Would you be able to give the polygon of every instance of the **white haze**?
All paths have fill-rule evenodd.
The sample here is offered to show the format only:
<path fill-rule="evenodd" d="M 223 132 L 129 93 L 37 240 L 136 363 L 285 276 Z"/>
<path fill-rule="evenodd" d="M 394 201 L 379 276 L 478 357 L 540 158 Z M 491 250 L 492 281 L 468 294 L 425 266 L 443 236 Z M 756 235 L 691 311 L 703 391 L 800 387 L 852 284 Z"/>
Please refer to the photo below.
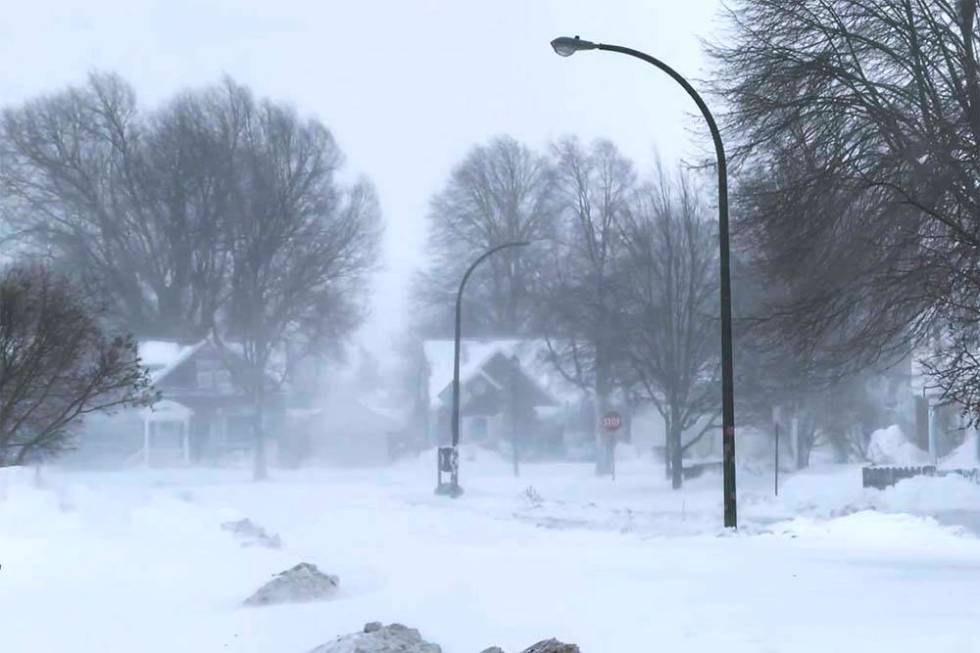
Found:
<path fill-rule="evenodd" d="M 161 102 L 183 87 L 206 85 L 227 74 L 252 87 L 256 94 L 290 102 L 303 114 L 318 116 L 333 132 L 347 156 L 350 173 L 367 175 L 377 187 L 386 223 L 385 253 L 371 300 L 371 314 L 358 339 L 384 354 L 404 327 L 409 280 L 422 261 L 428 198 L 442 186 L 451 168 L 473 144 L 504 132 L 541 149 L 558 136 L 572 132 L 583 138 L 609 137 L 642 168 L 650 168 L 657 153 L 666 160 L 699 155 L 706 139 L 702 123 L 691 119 L 691 101 L 672 81 L 639 62 L 601 53 L 585 53 L 566 61 L 554 55 L 548 44 L 554 36 L 581 34 L 584 38 L 628 45 L 653 52 L 694 78 L 704 73 L 700 39 L 710 36 L 721 8 L 717 0 L 661 1 L 623 0 L 596 2 L 501 0 L 490 2 L 409 1 L 187 0 L 157 1 L 57 0 L 17 3 L 7 0 L 0 29 L 0 87 L 6 104 L 81 82 L 91 69 L 116 71 L 134 85 L 144 105 Z"/>

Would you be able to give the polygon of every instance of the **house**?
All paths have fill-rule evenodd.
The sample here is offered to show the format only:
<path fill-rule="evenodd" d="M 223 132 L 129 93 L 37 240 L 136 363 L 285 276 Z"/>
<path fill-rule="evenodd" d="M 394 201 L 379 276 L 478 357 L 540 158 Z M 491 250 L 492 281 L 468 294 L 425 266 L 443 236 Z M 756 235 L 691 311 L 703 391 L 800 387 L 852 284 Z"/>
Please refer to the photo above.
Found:
<path fill-rule="evenodd" d="M 898 418 L 893 421 L 902 425 L 907 438 L 923 450 L 928 452 L 933 460 L 937 460 L 951 453 L 971 436 L 977 439 L 978 448 L 975 458 L 980 462 L 980 438 L 976 438 L 977 430 L 971 424 L 958 403 L 943 400 L 941 391 L 930 378 L 923 361 L 928 358 L 927 350 L 916 350 L 891 370 L 891 375 L 898 378 L 889 385 L 896 387 L 891 394 L 895 397 L 890 404 Z"/>
<path fill-rule="evenodd" d="M 460 367 L 460 441 L 495 445 L 519 437 L 522 446 L 542 451 L 553 451 L 563 448 L 567 434 L 581 430 L 577 410 L 585 395 L 561 377 L 547 358 L 547 345 L 541 341 L 506 339 L 502 340 L 464 340 L 461 344 Z M 451 439 L 452 389 L 454 346 L 453 340 L 428 340 L 423 343 L 422 370 L 419 376 L 420 384 L 419 401 L 424 402 L 425 428 L 428 444 L 447 444 Z"/>
<path fill-rule="evenodd" d="M 397 412 L 385 409 L 368 395 L 354 392 L 335 393 L 318 403 L 318 408 L 310 420 L 310 437 L 309 458 L 319 463 L 346 466 L 374 466 L 389 463 L 394 453 L 391 448 L 392 437 L 402 429 L 402 420 Z"/>
<path fill-rule="evenodd" d="M 278 441 L 279 463 L 291 467 L 306 462 L 338 466 L 374 466 L 388 463 L 399 451 L 397 440 L 404 439 L 406 417 L 399 408 L 406 403 L 393 398 L 374 357 L 365 346 L 349 345 L 332 362 L 325 357 L 305 356 L 300 367 L 292 365 L 285 414 L 286 422 Z"/>
<path fill-rule="evenodd" d="M 110 415 L 94 415 L 87 421 L 74 460 L 93 463 L 164 465 L 222 461 L 235 456 L 251 456 L 255 441 L 254 432 L 256 413 L 254 402 L 233 381 L 225 358 L 236 354 L 220 349 L 210 338 L 190 344 L 167 341 L 144 341 L 137 344 L 141 362 L 147 367 L 153 387 L 161 394 L 161 400 L 147 408 L 123 410 Z M 269 377 L 263 427 L 269 440 L 273 440 L 285 423 L 285 415 L 283 393 L 273 379 Z"/>

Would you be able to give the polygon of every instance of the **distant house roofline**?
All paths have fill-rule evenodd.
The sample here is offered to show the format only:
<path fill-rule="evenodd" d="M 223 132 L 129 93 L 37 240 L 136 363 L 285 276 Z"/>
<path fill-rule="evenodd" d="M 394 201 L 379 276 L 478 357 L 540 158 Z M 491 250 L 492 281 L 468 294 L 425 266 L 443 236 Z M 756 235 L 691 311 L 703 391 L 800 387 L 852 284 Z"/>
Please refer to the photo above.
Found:
<path fill-rule="evenodd" d="M 208 344 L 220 347 L 210 336 L 192 344 L 182 344 L 175 340 L 147 340 L 138 342 L 139 357 L 141 364 L 149 370 L 151 384 L 155 385 L 162 382 L 182 366 Z M 223 346 L 222 349 L 241 359 L 242 354 L 233 346 Z M 273 380 L 277 380 L 271 370 L 266 370 L 266 377 Z"/>
<path fill-rule="evenodd" d="M 209 339 L 204 339 L 196 343 L 189 345 L 182 345 L 178 342 L 165 340 L 146 340 L 138 343 L 139 356 L 141 364 L 148 368 L 151 381 L 154 385 L 161 382 L 182 365 L 195 354 L 207 343 Z"/>
<path fill-rule="evenodd" d="M 584 392 L 566 379 L 548 360 L 548 342 L 541 338 L 503 338 L 499 339 L 485 338 L 463 338 L 461 344 L 460 382 L 464 384 L 498 353 L 508 358 L 517 355 L 523 374 L 547 395 L 555 399 L 558 404 L 580 401 Z M 425 340 L 422 344 L 423 355 L 429 374 L 427 386 L 427 396 L 430 407 L 435 408 L 440 404 L 440 395 L 452 386 L 454 340 L 441 338 Z"/>
<path fill-rule="evenodd" d="M 481 378 L 498 390 L 503 390 L 504 386 L 496 379 L 486 372 L 486 366 L 499 357 L 507 361 L 511 360 L 513 356 L 504 351 L 496 350 L 481 358 L 465 375 L 460 375 L 460 387 L 465 388 L 477 378 Z M 521 375 L 538 395 L 538 402 L 534 406 L 556 406 L 561 405 L 561 401 L 557 398 L 523 367 L 519 365 L 518 369 Z M 446 395 L 452 392 L 452 380 L 435 396 L 432 406 L 440 406 Z"/>

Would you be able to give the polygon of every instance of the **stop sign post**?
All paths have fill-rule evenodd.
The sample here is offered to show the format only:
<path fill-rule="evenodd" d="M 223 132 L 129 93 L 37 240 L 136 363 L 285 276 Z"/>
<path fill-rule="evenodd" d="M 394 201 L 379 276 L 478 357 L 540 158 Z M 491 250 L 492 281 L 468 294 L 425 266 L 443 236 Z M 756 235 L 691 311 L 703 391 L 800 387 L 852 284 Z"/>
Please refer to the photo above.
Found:
<path fill-rule="evenodd" d="M 616 433 L 622 426 L 623 421 L 621 416 L 617 411 L 611 410 L 605 413 L 601 420 L 602 429 L 605 436 L 606 455 L 608 456 L 609 468 L 613 480 L 615 480 L 615 453 Z"/>

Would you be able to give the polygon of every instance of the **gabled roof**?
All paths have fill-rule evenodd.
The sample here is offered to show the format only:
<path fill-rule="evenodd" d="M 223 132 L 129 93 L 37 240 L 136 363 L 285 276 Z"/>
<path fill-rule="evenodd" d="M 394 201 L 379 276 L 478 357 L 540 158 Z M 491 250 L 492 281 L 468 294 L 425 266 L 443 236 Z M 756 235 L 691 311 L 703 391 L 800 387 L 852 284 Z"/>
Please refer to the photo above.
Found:
<path fill-rule="evenodd" d="M 155 385 L 161 382 L 208 345 L 219 347 L 209 337 L 192 344 L 184 344 L 174 341 L 151 340 L 138 342 L 138 353 L 141 364 L 149 370 L 151 383 Z M 222 349 L 237 357 L 242 358 L 242 349 L 239 343 L 223 343 Z M 265 375 L 271 382 L 279 381 L 273 369 L 265 369 Z"/>
<path fill-rule="evenodd" d="M 549 361 L 547 344 L 542 340 L 526 339 L 470 340 L 465 338 L 461 343 L 460 382 L 464 385 L 476 376 L 481 375 L 491 383 L 499 387 L 500 381 L 484 373 L 486 365 L 498 354 L 508 358 L 516 356 L 524 373 L 542 393 L 550 397 L 555 403 L 574 402 L 582 397 L 582 392 L 562 377 Z M 453 372 L 454 342 L 450 340 L 430 340 L 423 343 L 423 353 L 429 369 L 428 392 L 430 406 L 437 407 L 440 403 L 440 396 L 447 388 L 451 391 Z"/>
<path fill-rule="evenodd" d="M 172 341 L 142 341 L 138 343 L 138 355 L 143 366 L 147 368 L 150 374 L 151 383 L 156 384 L 160 382 L 191 357 L 209 341 L 205 339 L 193 344 L 183 344 Z"/>
<path fill-rule="evenodd" d="M 515 378 L 511 376 L 515 368 L 511 357 L 500 351 L 492 353 L 474 369 L 465 376 L 461 374 L 460 382 L 464 401 L 472 392 L 471 386 L 483 382 L 498 391 L 504 390 L 516 392 L 528 405 L 536 407 L 551 407 L 561 405 L 559 401 L 520 365 L 517 369 L 520 375 Z M 440 393 L 438 403 L 447 403 L 451 400 L 452 386 L 451 381 Z"/>

